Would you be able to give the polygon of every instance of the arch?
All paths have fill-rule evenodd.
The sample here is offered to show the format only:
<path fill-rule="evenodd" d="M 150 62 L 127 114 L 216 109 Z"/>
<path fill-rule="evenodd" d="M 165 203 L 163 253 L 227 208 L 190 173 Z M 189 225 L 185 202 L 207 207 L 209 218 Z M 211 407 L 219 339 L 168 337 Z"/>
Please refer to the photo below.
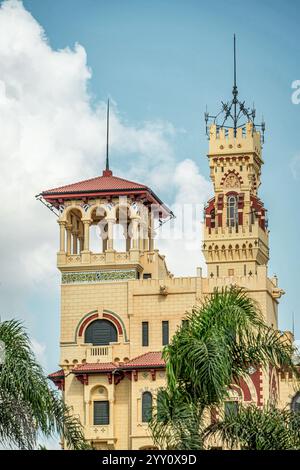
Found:
<path fill-rule="evenodd" d="M 81 213 L 81 217 L 84 218 L 86 214 L 85 213 L 84 208 L 80 205 L 72 204 L 70 205 L 65 207 L 59 219 L 60 221 L 64 221 L 65 222 L 68 220 L 69 212 L 76 209 L 77 211 L 78 209 Z"/>
<path fill-rule="evenodd" d="M 102 317 L 112 322 L 117 329 L 119 335 L 124 337 L 126 343 L 128 339 L 127 333 L 124 322 L 120 316 L 116 313 L 110 310 L 104 309 Z M 76 343 L 78 338 L 82 337 L 84 331 L 88 324 L 97 319 L 101 317 L 98 312 L 98 310 L 93 310 L 84 315 L 78 323 L 75 331 L 75 335 L 74 342 Z"/>
<path fill-rule="evenodd" d="M 112 342 L 116 342 L 118 338 L 117 330 L 115 326 L 111 321 L 104 319 L 97 319 L 90 323 L 85 330 L 84 341 L 86 343 L 91 343 L 94 345 L 107 345 Z"/>
<path fill-rule="evenodd" d="M 221 181 L 220 185 L 226 187 L 226 183 L 227 183 L 227 187 L 231 188 L 232 187 L 239 187 L 243 185 L 243 180 L 240 174 L 235 170 L 230 170 L 226 172 L 222 178 Z"/>
<path fill-rule="evenodd" d="M 144 391 L 142 395 L 142 422 L 149 422 L 152 417 L 152 404 L 153 400 L 151 392 L 147 391 Z"/>
<path fill-rule="evenodd" d="M 300 413 L 300 392 L 297 392 L 292 399 L 291 403 L 291 407 L 292 411 L 297 412 L 295 413 Z"/>

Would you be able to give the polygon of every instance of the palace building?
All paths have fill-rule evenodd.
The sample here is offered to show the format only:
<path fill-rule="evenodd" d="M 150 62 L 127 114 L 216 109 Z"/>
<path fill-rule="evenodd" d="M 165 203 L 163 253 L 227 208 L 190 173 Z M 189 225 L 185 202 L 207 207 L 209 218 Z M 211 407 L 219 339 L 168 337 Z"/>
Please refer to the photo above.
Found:
<path fill-rule="evenodd" d="M 262 165 L 262 147 L 264 124 L 257 126 L 254 121 L 255 113 L 238 100 L 237 86 L 234 81 L 232 101 L 222 105 L 221 117 L 205 115 L 209 140 L 208 159 L 215 196 L 208 201 L 205 210 L 203 250 L 208 270 L 207 277 L 203 277 L 200 269 L 195 277 L 174 277 L 168 269 L 164 255 L 155 248 L 154 237 L 157 224 L 172 217 L 171 211 L 148 186 L 115 176 L 110 169 L 108 160 L 102 176 L 42 192 L 39 198 L 57 214 L 60 233 L 60 244 L 57 256 L 57 266 L 61 274 L 60 370 L 49 376 L 62 392 L 65 400 L 83 424 L 86 439 L 97 449 L 151 449 L 153 445 L 148 427 L 149 411 L 155 402 L 159 388 L 165 386 L 165 364 L 160 353 L 184 319 L 186 313 L 217 288 L 234 284 L 244 287 L 259 303 L 265 319 L 274 329 L 278 329 L 278 302 L 284 291 L 279 287 L 277 277 L 268 277 L 269 243 L 267 212 L 258 194 Z M 300 400 L 291 387 L 292 379 L 287 371 L 265 370 L 251 368 L 248 379 L 232 385 L 230 404 L 241 401 L 261 406 L 272 397 L 277 397 L 280 406 L 291 405 L 299 407 Z M 120 252 L 115 239 L 117 225 L 124 235 L 124 243 Z M 98 227 L 98 247 L 92 250 L 90 232 Z"/>

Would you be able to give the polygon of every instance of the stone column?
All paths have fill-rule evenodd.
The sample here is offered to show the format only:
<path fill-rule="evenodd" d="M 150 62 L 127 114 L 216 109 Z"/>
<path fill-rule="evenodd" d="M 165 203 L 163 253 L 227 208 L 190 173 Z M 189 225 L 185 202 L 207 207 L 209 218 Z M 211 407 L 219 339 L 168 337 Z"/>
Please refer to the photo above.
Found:
<path fill-rule="evenodd" d="M 138 245 L 138 229 L 139 219 L 137 218 L 133 218 L 131 219 L 132 229 L 132 244 L 131 248 L 136 250 L 139 248 Z"/>
<path fill-rule="evenodd" d="M 88 219 L 86 220 L 82 220 L 84 227 L 84 241 L 83 246 L 84 250 L 82 251 L 88 252 L 90 248 L 89 247 L 89 232 L 91 221 L 92 220 Z"/>
<path fill-rule="evenodd" d="M 66 226 L 67 236 L 67 250 L 66 250 L 68 255 L 71 254 L 71 232 L 72 226 L 71 224 L 67 224 Z"/>
<path fill-rule="evenodd" d="M 114 219 L 107 219 L 107 251 L 113 251 L 113 228 L 116 220 Z"/>
<path fill-rule="evenodd" d="M 64 221 L 58 221 L 60 229 L 60 247 L 59 252 L 61 253 L 65 253 L 65 230 L 66 222 Z"/>
<path fill-rule="evenodd" d="M 79 231 L 78 230 L 74 230 L 72 234 L 73 238 L 73 254 L 77 254 L 78 252 L 78 235 Z"/>

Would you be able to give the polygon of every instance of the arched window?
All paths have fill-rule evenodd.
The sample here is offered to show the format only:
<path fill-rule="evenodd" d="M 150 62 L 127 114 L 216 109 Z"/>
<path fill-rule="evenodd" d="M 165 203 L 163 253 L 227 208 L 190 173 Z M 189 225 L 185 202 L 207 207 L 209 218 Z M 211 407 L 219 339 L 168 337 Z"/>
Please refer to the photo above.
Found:
<path fill-rule="evenodd" d="M 93 321 L 86 329 L 85 332 L 85 343 L 91 343 L 94 345 L 107 345 L 111 342 L 117 342 L 117 332 L 116 328 L 113 323 L 107 320 L 103 319 Z"/>
<path fill-rule="evenodd" d="M 238 224 L 238 209 L 237 200 L 236 196 L 232 195 L 228 197 L 227 202 L 227 225 L 231 227 L 233 227 Z"/>
<path fill-rule="evenodd" d="M 293 411 L 297 413 L 300 413 L 300 394 L 299 392 L 293 397 L 291 405 Z"/>
<path fill-rule="evenodd" d="M 148 392 L 144 392 L 142 396 L 142 422 L 149 422 L 152 417 L 152 395 L 151 393 L 147 391 Z"/>

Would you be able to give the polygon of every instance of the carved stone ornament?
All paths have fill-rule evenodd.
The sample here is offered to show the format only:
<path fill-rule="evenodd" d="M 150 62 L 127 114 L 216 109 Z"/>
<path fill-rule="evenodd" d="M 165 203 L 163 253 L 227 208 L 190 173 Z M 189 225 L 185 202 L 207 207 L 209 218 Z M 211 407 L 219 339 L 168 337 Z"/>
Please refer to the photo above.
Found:
<path fill-rule="evenodd" d="M 240 182 L 238 178 L 235 174 L 231 173 L 226 177 L 226 178 L 224 182 L 224 187 L 227 188 L 231 189 L 232 188 L 239 188 L 240 186 Z"/>

